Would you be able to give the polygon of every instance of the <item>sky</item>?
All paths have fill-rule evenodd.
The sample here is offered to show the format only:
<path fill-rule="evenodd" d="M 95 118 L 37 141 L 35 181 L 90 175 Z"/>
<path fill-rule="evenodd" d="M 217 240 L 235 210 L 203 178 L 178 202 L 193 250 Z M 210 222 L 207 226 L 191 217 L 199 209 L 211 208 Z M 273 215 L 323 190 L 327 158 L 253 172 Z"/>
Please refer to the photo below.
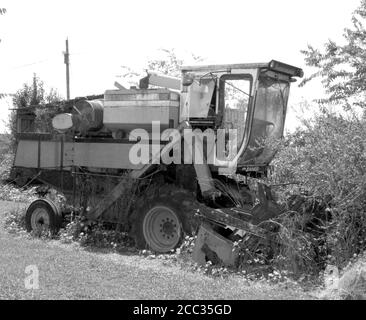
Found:
<path fill-rule="evenodd" d="M 31 82 L 34 72 L 49 87 L 56 88 L 61 95 L 66 96 L 65 66 L 64 61 L 65 39 L 69 38 L 70 64 L 70 86 L 71 98 L 81 96 L 104 93 L 106 89 L 114 89 L 114 81 L 123 82 L 119 76 L 123 72 L 122 65 L 143 72 L 149 60 L 161 57 L 161 48 L 175 49 L 178 54 L 186 59 L 186 64 L 191 64 L 190 53 L 202 56 L 205 63 L 234 63 L 267 62 L 274 59 L 303 68 L 306 74 L 310 72 L 305 65 L 303 55 L 299 52 L 310 44 L 318 48 L 329 39 L 337 40 L 342 39 L 343 29 L 351 25 L 351 14 L 358 6 L 361 0 L 254 0 L 186 0 L 182 1 L 172 0 L 106 0 L 102 1 L 64 0 L 6 0 L 0 2 L 0 7 L 7 9 L 6 15 L 0 16 L 0 93 L 14 93 L 26 82 Z M 318 81 L 300 88 L 294 83 L 291 89 L 287 122 L 288 128 L 295 127 L 298 101 L 321 98 L 324 93 Z M 4 131 L 12 99 L 0 99 L 0 133 Z"/>

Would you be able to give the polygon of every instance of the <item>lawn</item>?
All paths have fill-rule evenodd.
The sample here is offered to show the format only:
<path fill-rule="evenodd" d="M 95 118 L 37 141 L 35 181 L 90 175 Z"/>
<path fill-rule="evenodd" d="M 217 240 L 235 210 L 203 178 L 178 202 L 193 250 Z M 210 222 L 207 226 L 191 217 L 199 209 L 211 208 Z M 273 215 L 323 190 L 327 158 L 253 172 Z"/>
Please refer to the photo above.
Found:
<path fill-rule="evenodd" d="M 230 276 L 226 278 L 213 278 L 199 273 L 186 270 L 178 263 L 173 263 L 169 260 L 158 259 L 133 253 L 120 254 L 95 250 L 87 250 L 75 244 L 63 244 L 56 240 L 44 240 L 9 234 L 0 223 L 0 270 L 1 274 L 0 287 L 0 299 L 308 299 L 315 298 L 296 286 L 276 285 L 264 282 L 248 282 L 239 276 Z M 24 283 L 26 277 L 25 268 L 30 265 L 36 265 L 39 271 L 39 290 L 26 289 Z M 25 205 L 12 202 L 0 201 L 0 221 L 3 221 L 4 215 L 7 211 Z"/>

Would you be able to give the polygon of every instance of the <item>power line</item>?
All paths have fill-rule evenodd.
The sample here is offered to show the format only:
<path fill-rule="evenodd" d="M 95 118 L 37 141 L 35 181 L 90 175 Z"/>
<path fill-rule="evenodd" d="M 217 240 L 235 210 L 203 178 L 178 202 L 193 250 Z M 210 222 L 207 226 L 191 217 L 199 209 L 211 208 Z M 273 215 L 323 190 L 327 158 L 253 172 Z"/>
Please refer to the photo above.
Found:
<path fill-rule="evenodd" d="M 22 65 L 15 67 L 14 67 L 10 70 L 13 70 L 27 67 L 38 64 L 43 63 L 50 60 L 51 59 L 44 59 L 46 60 L 42 60 L 34 62 L 27 64 Z"/>
<path fill-rule="evenodd" d="M 33 62 L 17 66 L 10 68 L 6 70 L 2 70 L 2 72 L 8 72 L 14 70 L 25 68 L 30 66 L 39 64 L 44 63 L 51 60 L 56 59 L 56 55 L 53 55 L 49 57 L 49 58 Z"/>
<path fill-rule="evenodd" d="M 4 98 L 13 96 L 15 94 L 5 93 L 0 93 L 0 100 Z"/>

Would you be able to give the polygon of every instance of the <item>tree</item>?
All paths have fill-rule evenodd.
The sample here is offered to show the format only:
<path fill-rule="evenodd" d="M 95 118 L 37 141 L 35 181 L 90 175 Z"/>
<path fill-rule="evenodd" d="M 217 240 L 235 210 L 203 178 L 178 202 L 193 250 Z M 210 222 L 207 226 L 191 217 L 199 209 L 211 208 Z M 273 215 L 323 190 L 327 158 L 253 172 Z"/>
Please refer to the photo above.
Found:
<path fill-rule="evenodd" d="M 166 56 L 163 58 L 152 60 L 147 61 L 147 70 L 151 70 L 168 75 L 178 77 L 180 76 L 180 68 L 184 63 L 184 59 L 179 57 L 174 49 L 161 49 L 161 52 Z M 119 76 L 128 80 L 131 84 L 135 85 L 138 83 L 138 79 L 142 78 L 143 74 L 126 66 L 122 66 L 124 72 Z M 203 58 L 194 54 L 191 54 L 192 59 L 196 62 L 202 62 Z"/>
<path fill-rule="evenodd" d="M 37 106 L 34 112 L 36 116 L 35 123 L 35 130 L 38 132 L 50 132 L 50 127 L 51 113 L 48 107 L 49 104 L 56 104 L 60 102 L 61 98 L 57 91 L 52 88 L 47 92 L 45 90 L 43 81 L 41 80 L 34 73 L 32 84 L 24 83 L 21 89 L 16 92 L 13 97 L 13 104 L 16 109 L 26 108 L 30 106 Z M 16 116 L 16 112 L 14 109 L 9 116 L 8 128 L 11 135 L 12 144 L 15 144 L 17 129 Z"/>
<path fill-rule="evenodd" d="M 179 57 L 174 49 L 160 49 L 167 57 L 164 59 L 148 60 L 148 69 L 156 71 L 167 75 L 179 77 L 180 75 L 180 68 L 184 63 L 184 59 Z M 192 54 L 191 53 L 192 59 L 196 62 L 200 62 L 204 59 L 202 57 Z"/>
<path fill-rule="evenodd" d="M 6 9 L 4 8 L 0 8 L 0 15 L 4 15 L 6 13 Z M 1 43 L 1 38 L 0 41 Z M 1 95 L 0 97 L 1 99 Z"/>
<path fill-rule="evenodd" d="M 364 26 L 366 19 L 366 0 L 362 0 L 360 6 L 356 9 L 352 15 L 352 22 L 353 26 L 350 28 L 345 28 L 343 36 L 345 44 L 339 44 L 331 40 L 325 43 L 323 50 L 316 49 L 309 44 L 307 50 L 300 51 L 305 55 L 305 61 L 307 65 L 316 69 L 314 73 L 304 79 L 300 85 L 304 85 L 308 82 L 315 78 L 321 78 L 321 81 L 329 96 L 320 102 L 329 103 L 341 104 L 347 109 L 351 109 L 352 104 L 360 106 L 365 110 L 366 106 L 365 94 L 366 90 L 366 30 Z"/>

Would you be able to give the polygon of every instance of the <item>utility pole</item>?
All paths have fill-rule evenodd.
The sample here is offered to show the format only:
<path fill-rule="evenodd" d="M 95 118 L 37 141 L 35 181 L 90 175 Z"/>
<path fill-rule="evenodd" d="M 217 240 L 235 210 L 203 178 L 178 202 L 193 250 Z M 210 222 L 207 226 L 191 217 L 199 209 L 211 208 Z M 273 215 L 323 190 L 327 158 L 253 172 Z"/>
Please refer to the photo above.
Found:
<path fill-rule="evenodd" d="M 70 98 L 70 87 L 69 70 L 69 52 L 68 41 L 68 37 L 66 40 L 66 51 L 64 53 L 64 62 L 66 65 L 66 82 L 67 96 L 67 100 L 71 99 Z"/>
<path fill-rule="evenodd" d="M 64 62 L 66 65 L 66 81 L 67 97 L 67 101 L 70 100 L 70 88 L 69 69 L 69 55 L 68 38 L 66 38 L 66 50 L 64 53 Z M 64 182 L 63 179 L 63 166 L 64 146 L 64 134 L 62 134 L 60 140 L 61 138 L 61 149 L 60 168 L 60 181 L 61 191 L 63 191 Z"/>

